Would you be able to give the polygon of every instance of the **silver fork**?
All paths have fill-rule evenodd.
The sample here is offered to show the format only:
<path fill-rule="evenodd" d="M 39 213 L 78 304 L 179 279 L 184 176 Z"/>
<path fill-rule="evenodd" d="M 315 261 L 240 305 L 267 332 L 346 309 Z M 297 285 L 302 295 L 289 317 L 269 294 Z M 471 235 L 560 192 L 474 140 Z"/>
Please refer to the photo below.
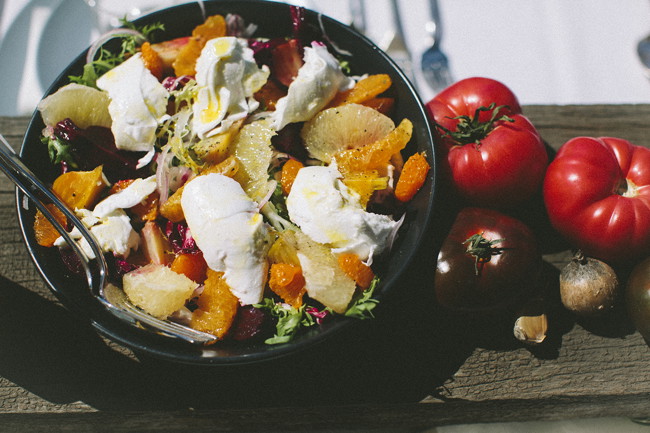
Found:
<path fill-rule="evenodd" d="M 431 88 L 437 93 L 450 85 L 453 81 L 449 68 L 449 62 L 447 56 L 440 50 L 440 44 L 442 33 L 442 27 L 437 0 L 429 0 L 430 6 L 431 20 L 427 22 L 426 27 L 431 39 L 431 46 L 422 54 L 421 63 L 421 69 L 424 79 Z"/>
<path fill-rule="evenodd" d="M 139 328 L 144 327 L 170 337 L 174 337 L 191 343 L 204 344 L 212 343 L 217 340 L 216 336 L 195 330 L 177 323 L 156 318 L 147 314 L 130 303 L 123 291 L 107 282 L 108 267 L 101 248 L 93 235 L 67 206 L 48 188 L 44 185 L 22 161 L 0 133 L 0 168 L 9 178 L 19 188 L 34 202 L 37 207 L 62 236 L 78 256 L 84 269 L 91 292 L 111 313 L 132 325 Z M 96 259 L 91 260 L 85 252 L 58 221 L 46 206 L 46 203 L 51 203 L 61 211 L 66 217 L 79 231 L 88 243 Z"/>
<path fill-rule="evenodd" d="M 412 58 L 411 54 L 405 42 L 404 33 L 399 9 L 398 0 L 391 0 L 393 21 L 394 21 L 394 31 L 390 42 L 384 51 L 392 58 L 408 78 L 414 87 L 416 84 L 413 73 Z"/>

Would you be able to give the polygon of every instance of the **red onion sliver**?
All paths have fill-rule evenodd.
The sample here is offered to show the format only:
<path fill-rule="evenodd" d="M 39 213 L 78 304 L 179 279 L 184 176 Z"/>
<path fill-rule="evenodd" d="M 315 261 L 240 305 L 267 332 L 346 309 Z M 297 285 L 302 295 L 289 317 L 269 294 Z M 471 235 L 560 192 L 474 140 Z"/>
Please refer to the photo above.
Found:
<path fill-rule="evenodd" d="M 277 181 L 273 180 L 267 184 L 268 190 L 264 198 L 262 199 L 258 205 L 258 209 L 260 209 L 269 201 L 275 190 L 277 186 Z"/>

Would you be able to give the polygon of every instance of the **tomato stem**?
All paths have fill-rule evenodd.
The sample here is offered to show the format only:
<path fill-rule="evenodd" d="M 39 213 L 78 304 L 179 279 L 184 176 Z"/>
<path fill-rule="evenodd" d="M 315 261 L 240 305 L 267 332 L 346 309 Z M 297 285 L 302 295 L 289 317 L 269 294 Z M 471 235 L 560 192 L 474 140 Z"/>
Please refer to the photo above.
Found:
<path fill-rule="evenodd" d="M 476 109 L 473 117 L 465 115 L 449 118 L 459 121 L 456 126 L 456 131 L 452 131 L 438 123 L 434 126 L 444 131 L 443 137 L 449 137 L 459 145 L 474 143 L 478 149 L 481 141 L 493 130 L 495 122 L 502 121 L 514 122 L 514 120 L 506 115 L 499 115 L 502 108 L 510 108 L 506 105 L 497 106 L 494 102 L 487 107 L 483 106 Z M 491 112 L 491 116 L 489 120 L 484 122 L 480 121 L 480 116 L 481 112 Z"/>
<path fill-rule="evenodd" d="M 588 261 L 587 258 L 584 253 L 581 249 L 577 249 L 574 253 L 572 260 L 581 265 L 586 265 L 587 261 Z"/>
<path fill-rule="evenodd" d="M 494 245 L 504 241 L 505 239 L 488 240 L 483 235 L 483 233 L 478 233 L 469 237 L 463 244 L 468 244 L 466 252 L 475 258 L 475 270 L 477 277 L 480 273 L 479 265 L 489 261 L 492 256 L 501 254 L 504 249 Z"/>

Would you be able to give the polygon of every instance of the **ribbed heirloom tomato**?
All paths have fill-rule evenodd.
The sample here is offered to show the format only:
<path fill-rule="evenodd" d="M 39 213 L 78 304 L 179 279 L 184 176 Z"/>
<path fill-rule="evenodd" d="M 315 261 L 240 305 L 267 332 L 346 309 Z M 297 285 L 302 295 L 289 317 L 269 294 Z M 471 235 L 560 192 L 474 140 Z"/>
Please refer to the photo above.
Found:
<path fill-rule="evenodd" d="M 458 194 L 471 204 L 492 207 L 511 207 L 528 199 L 540 189 L 548 161 L 548 157 L 542 139 L 530 121 L 522 115 L 521 107 L 514 93 L 502 83 L 488 78 L 476 77 L 459 81 L 444 90 L 427 103 L 429 117 L 434 123 L 434 129 L 441 147 L 443 171 L 447 171 Z"/>
<path fill-rule="evenodd" d="M 550 220 L 554 227 L 571 242 L 587 254 L 613 264 L 635 261 L 650 253 L 650 149 L 634 145 L 627 140 L 609 137 L 596 138 L 588 137 L 578 137 L 570 140 L 563 145 L 548 168 L 544 182 L 544 200 Z"/>

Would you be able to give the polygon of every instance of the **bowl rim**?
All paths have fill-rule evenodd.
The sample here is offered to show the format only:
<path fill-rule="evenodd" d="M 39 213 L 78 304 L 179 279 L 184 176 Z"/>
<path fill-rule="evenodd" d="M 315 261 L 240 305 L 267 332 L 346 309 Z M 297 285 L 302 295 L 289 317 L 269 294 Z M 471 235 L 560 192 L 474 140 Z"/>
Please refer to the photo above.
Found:
<path fill-rule="evenodd" d="M 333 335 L 345 329 L 357 319 L 340 316 L 325 327 L 321 326 L 296 341 L 272 346 L 264 345 L 264 350 L 227 356 L 204 356 L 211 346 L 191 346 L 194 350 L 188 350 L 188 343 L 181 342 L 124 324 L 107 311 L 96 301 L 95 309 L 82 308 L 74 298 L 68 294 L 68 289 L 62 287 L 52 280 L 43 266 L 46 262 L 30 231 L 28 214 L 34 212 L 23 204 L 28 198 L 16 187 L 16 208 L 22 237 L 31 259 L 48 288 L 68 310 L 83 317 L 99 334 L 136 353 L 150 355 L 156 358 L 185 364 L 220 365 L 248 364 L 275 359 L 313 347 Z M 368 38 L 354 29 L 330 17 L 305 8 L 306 16 L 319 19 L 321 26 L 350 34 L 390 66 L 391 72 L 401 80 L 417 109 L 418 114 L 425 120 L 419 127 L 428 141 L 420 146 L 426 147 L 431 165 L 427 180 L 431 185 L 427 195 L 424 210 L 424 223 L 420 226 L 419 235 L 406 251 L 402 266 L 387 279 L 380 282 L 385 289 L 375 297 L 381 301 L 385 297 L 415 258 L 431 225 L 438 189 L 436 155 L 432 130 L 428 121 L 426 109 L 414 86 L 405 74 L 391 58 Z M 290 5 L 280 2 L 260 0 L 217 0 L 204 2 L 206 9 L 206 16 L 210 15 L 210 9 L 216 8 L 226 10 L 234 5 L 269 8 L 275 12 L 284 9 L 288 12 Z M 28 125 L 20 149 L 20 156 L 24 157 L 30 146 L 30 137 L 42 121 L 39 111 L 35 108 Z M 143 16 L 133 21 L 136 25 L 176 11 L 186 13 L 195 3 L 191 2 L 163 9 Z M 62 84 L 70 68 L 85 58 L 88 48 L 76 57 L 49 86 L 43 97 L 55 92 Z M 178 346 L 184 350 L 173 350 Z"/>

